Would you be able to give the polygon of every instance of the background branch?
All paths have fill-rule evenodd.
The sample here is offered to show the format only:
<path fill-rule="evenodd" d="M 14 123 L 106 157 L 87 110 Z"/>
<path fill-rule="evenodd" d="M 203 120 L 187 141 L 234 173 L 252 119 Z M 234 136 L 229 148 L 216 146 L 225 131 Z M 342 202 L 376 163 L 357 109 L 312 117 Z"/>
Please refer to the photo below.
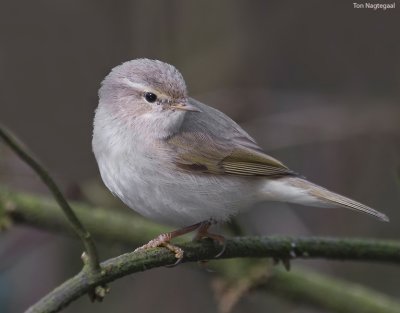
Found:
<path fill-rule="evenodd" d="M 317 237 L 297 237 L 272 236 L 268 237 L 245 237 L 228 240 L 228 247 L 232 245 L 236 247 L 234 251 L 242 250 L 230 256 L 228 249 L 224 254 L 225 257 L 236 257 L 240 256 L 257 257 L 267 256 L 281 258 L 324 258 L 342 260 L 352 260 L 375 261 L 395 263 L 400 263 L 400 243 L 396 241 L 361 239 L 341 239 Z M 147 241 L 157 234 L 170 230 L 166 227 L 155 224 L 130 212 L 125 213 L 118 210 L 93 207 L 76 202 L 71 202 L 77 215 L 93 235 L 101 239 L 108 241 L 137 245 Z M 21 222 L 60 232 L 70 232 L 68 225 L 53 200 L 46 197 L 40 197 L 22 193 L 12 192 L 0 187 L 0 198 L 7 199 L 3 208 L 14 221 Z M 213 258 L 215 250 L 210 250 L 207 255 L 202 255 L 203 259 Z"/>
<path fill-rule="evenodd" d="M 0 123 L 0 136 L 9 147 L 27 164 L 36 172 L 43 182 L 48 188 L 56 200 L 65 215 L 66 216 L 71 227 L 81 240 L 84 246 L 86 252 L 87 264 L 91 272 L 95 273 L 100 271 L 99 260 L 96 248 L 89 232 L 84 227 L 75 214 L 55 182 L 44 168 L 28 151 L 22 147 L 24 146 L 16 140 L 14 135 L 3 126 Z"/>
<path fill-rule="evenodd" d="M 345 260 L 381 261 L 395 263 L 400 263 L 400 244 L 396 242 L 348 239 L 310 238 L 275 237 L 244 237 L 228 240 L 227 249 L 223 257 L 227 258 L 238 257 L 260 257 L 291 258 L 295 256 L 301 258 L 325 258 Z M 103 263 L 104 275 L 97 274 L 90 281 L 84 270 L 63 284 L 30 308 L 27 312 L 56 312 L 98 284 L 102 284 L 132 273 L 170 264 L 176 261 L 172 255 L 162 249 L 155 249 L 142 254 L 134 253 L 126 254 Z M 79 218 L 87 227 L 94 237 L 102 240 L 123 243 L 135 246 L 144 242 L 155 235 L 168 230 L 168 228 L 155 224 L 132 213 L 119 210 L 94 207 L 76 202 L 70 202 Z M 15 222 L 38 226 L 43 229 L 67 233 L 71 233 L 71 229 L 54 200 L 24 193 L 13 192 L 0 187 L 1 209 L 5 211 Z M 330 305 L 330 301 L 322 302 L 323 295 L 316 293 L 323 285 L 324 280 L 312 279 L 313 285 L 306 295 L 302 285 L 304 275 L 283 276 L 285 273 L 275 272 L 269 283 L 260 287 L 264 287 L 285 298 L 297 299 L 324 307 Z M 185 262 L 207 259 L 212 259 L 219 250 L 219 246 L 207 241 L 199 243 L 189 243 L 181 245 L 185 250 Z M 348 292 L 348 298 L 343 298 L 342 302 L 347 302 L 352 293 Z M 393 306 L 392 311 L 388 310 L 381 312 L 396 312 L 397 306 Z M 370 295 L 368 300 L 373 302 L 375 298 Z M 289 285 L 285 287 L 284 282 L 285 278 Z M 330 308 L 336 312 L 343 312 L 334 308 Z M 333 297 L 332 293 L 324 296 Z M 348 291 L 353 287 L 346 287 Z M 325 282 L 330 279 L 326 277 Z"/>
<path fill-rule="evenodd" d="M 296 271 L 286 272 L 282 270 L 278 270 L 265 282 L 259 285 L 257 289 L 266 290 L 271 293 L 293 302 L 298 303 L 310 304 L 333 312 L 344 313 L 400 313 L 400 303 L 381 293 L 372 290 L 363 286 L 334 278 L 311 271 L 303 269 L 296 269 Z"/>
<path fill-rule="evenodd" d="M 212 265 L 222 277 L 214 278 L 213 285 L 217 295 L 220 313 L 230 313 L 243 296 L 250 292 L 263 291 L 277 296 L 298 306 L 300 304 L 321 308 L 325 311 L 347 313 L 387 313 L 400 312 L 400 303 L 386 295 L 358 284 L 335 278 L 297 266 L 293 271 L 288 272 L 278 267 L 271 267 L 267 261 L 259 259 L 241 259 L 237 260 L 227 260 L 213 263 Z"/>
<path fill-rule="evenodd" d="M 156 235 L 170 230 L 169 228 L 152 222 L 137 215 L 130 210 L 126 213 L 118 209 L 96 207 L 81 203 L 70 201 L 71 205 L 74 209 L 74 211 L 93 237 L 107 242 L 117 242 L 135 246 L 148 240 Z M 67 220 L 54 201 L 48 197 L 19 192 L 13 192 L 0 185 L 0 200 L 0 210 L 6 211 L 6 214 L 11 217 L 14 222 L 27 224 L 35 226 L 41 229 L 46 229 L 55 232 L 72 234 Z"/>

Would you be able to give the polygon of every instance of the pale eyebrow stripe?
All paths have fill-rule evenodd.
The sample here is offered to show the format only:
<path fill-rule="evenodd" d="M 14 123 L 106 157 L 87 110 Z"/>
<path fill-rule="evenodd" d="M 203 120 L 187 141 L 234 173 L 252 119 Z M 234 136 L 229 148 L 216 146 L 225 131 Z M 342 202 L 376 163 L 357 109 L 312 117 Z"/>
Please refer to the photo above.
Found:
<path fill-rule="evenodd" d="M 144 91 L 154 93 L 163 98 L 168 98 L 165 94 L 159 91 L 152 88 L 147 85 L 139 83 L 136 83 L 131 81 L 127 78 L 123 78 L 122 81 L 124 84 L 130 87 Z"/>
<path fill-rule="evenodd" d="M 144 91 L 146 90 L 153 91 L 152 89 L 147 86 L 143 84 L 137 83 L 135 83 L 131 81 L 127 78 L 124 78 L 122 81 L 124 84 L 128 86 L 136 89 L 140 89 Z"/>

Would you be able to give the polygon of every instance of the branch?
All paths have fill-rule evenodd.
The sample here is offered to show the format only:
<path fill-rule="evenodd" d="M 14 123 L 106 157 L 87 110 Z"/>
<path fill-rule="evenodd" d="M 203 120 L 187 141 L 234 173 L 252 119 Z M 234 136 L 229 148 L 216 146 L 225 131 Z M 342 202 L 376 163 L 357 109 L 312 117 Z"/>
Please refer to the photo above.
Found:
<path fill-rule="evenodd" d="M 239 238 L 228 241 L 227 249 L 223 257 L 239 257 L 243 256 L 285 258 L 296 255 L 303 258 L 328 258 L 346 260 L 383 261 L 383 262 L 400 263 L 400 244 L 393 242 L 361 240 L 317 238 L 264 237 L 262 238 Z M 91 282 L 85 272 L 80 273 L 66 282 L 29 309 L 28 312 L 56 312 L 83 294 L 98 283 L 108 282 L 131 273 L 169 264 L 175 261 L 174 257 L 162 249 L 156 249 L 145 254 L 135 254 L 131 253 L 108 261 L 102 264 L 104 268 L 104 276 L 98 275 Z M 87 227 L 95 238 L 132 245 L 138 245 L 160 233 L 168 231 L 167 227 L 160 226 L 129 212 L 113 209 L 96 208 L 73 201 L 71 204 L 79 218 Z M 0 202 L 0 207 L 16 222 L 25 223 L 54 231 L 70 233 L 70 229 L 66 220 L 54 201 L 48 198 L 8 191 L 0 187 L 0 199 L 8 200 Z M 193 261 L 201 259 L 211 259 L 221 248 L 206 241 L 201 243 L 195 243 L 183 245 L 185 252 L 185 261 Z M 313 303 L 318 303 L 311 288 L 309 295 L 304 295 L 304 291 L 299 287 L 276 292 L 297 299 L 297 294 Z M 268 284 L 269 289 L 282 289 L 282 284 Z M 300 276 L 294 276 L 293 283 L 297 280 L 300 285 Z M 274 279 L 281 276 L 274 276 L 271 282 L 280 282 Z"/>
<path fill-rule="evenodd" d="M 134 246 L 142 244 L 158 234 L 170 231 L 170 229 L 166 227 L 152 222 L 139 216 L 130 210 L 125 212 L 116 208 L 109 209 L 98 207 L 94 207 L 89 205 L 71 201 L 70 203 L 79 219 L 86 227 L 93 237 L 108 242 L 118 242 Z M 71 229 L 62 211 L 60 211 L 56 203 L 47 197 L 34 195 L 21 192 L 13 192 L 0 185 L 0 200 L 0 211 L 4 211 L 14 222 L 26 224 L 35 226 L 41 229 L 45 229 L 55 232 L 71 234 Z"/>
<path fill-rule="evenodd" d="M 311 304 L 318 307 L 322 307 L 330 311 L 344 313 L 352 312 L 353 313 L 400 313 L 400 303 L 381 293 L 369 289 L 358 284 L 348 282 L 303 269 L 298 269 L 289 273 L 282 270 L 278 270 L 264 283 L 257 287 L 297 303 Z"/>
<path fill-rule="evenodd" d="M 65 282 L 34 305 L 26 312 L 57 312 L 82 295 L 94 291 L 97 296 L 106 291 L 104 284 L 132 273 L 170 264 L 175 262 L 175 257 L 163 249 L 154 249 L 146 252 L 125 254 L 102 263 L 100 268 L 96 249 L 89 232 L 83 226 L 53 180 L 42 166 L 0 125 L 0 136 L 12 150 L 37 173 L 53 194 L 65 215 L 55 208 L 54 203 L 45 199 L 39 199 L 31 196 L 14 194 L 7 193 L 7 201 L 1 204 L 14 220 L 40 225 L 50 228 L 69 232 L 70 225 L 83 242 L 87 255 L 88 272 L 85 266 L 79 274 Z M 400 244 L 396 242 L 346 239 L 275 237 L 244 237 L 227 240 L 227 248 L 222 258 L 249 257 L 272 257 L 276 259 L 313 258 L 324 258 L 346 260 L 378 261 L 396 263 L 400 263 Z M 289 275 L 278 270 L 263 288 L 271 289 L 278 294 L 289 295 L 297 301 L 316 303 L 339 312 L 354 311 L 351 305 L 362 308 L 361 313 L 368 309 L 377 312 L 399 312 L 397 303 L 381 295 L 379 296 L 364 288 L 351 288 L 357 292 L 349 292 L 349 285 L 315 274 L 293 273 Z M 105 239 L 129 243 L 144 241 L 136 235 L 141 232 L 146 238 L 149 232 L 159 233 L 166 231 L 162 227 L 134 218 L 134 214 L 109 214 L 109 210 L 99 209 L 94 210 L 81 205 L 76 205 L 84 223 L 90 225 L 96 235 L 101 236 Z M 188 243 L 181 245 L 185 252 L 184 263 L 214 258 L 221 248 L 211 242 L 204 241 L 200 243 Z M 333 299 L 344 300 L 346 296 L 351 298 L 345 301 L 329 301 Z M 0 196 L 4 197 L 4 191 L 0 189 Z M 142 232 L 138 229 L 147 229 Z M 325 297 L 329 294 L 330 298 Z"/>
<path fill-rule="evenodd" d="M 250 257 L 260 257 L 271 252 L 276 254 L 267 254 L 272 257 L 296 257 L 307 258 L 322 257 L 331 259 L 376 261 L 400 263 L 400 243 L 395 241 L 377 241 L 365 239 L 336 239 L 311 237 L 301 239 L 293 237 L 270 237 L 267 241 L 260 243 L 260 248 L 255 247 L 260 240 L 255 238 L 251 249 L 242 253 Z M 132 213 L 114 209 L 96 208 L 76 202 L 71 202 L 77 214 L 93 235 L 101 239 L 109 241 L 137 245 L 147 241 L 156 235 L 171 230 L 166 227 L 151 222 Z M 27 194 L 8 191 L 0 187 L 0 199 L 8 199 L 4 204 L 4 208 L 13 220 L 60 232 L 69 232 L 68 225 L 53 201 L 45 197 L 40 197 Z M 273 250 L 265 251 L 267 243 L 273 245 Z M 278 253 L 278 246 L 280 250 L 281 254 Z M 0 210 L 2 204 L 0 201 Z"/>
<path fill-rule="evenodd" d="M 388 242 L 379 242 L 366 240 L 315 238 L 267 237 L 242 237 L 227 240 L 226 250 L 221 258 L 252 257 L 262 257 L 287 258 L 293 256 L 294 251 L 298 258 L 324 258 L 344 260 L 380 261 L 394 263 L 400 263 L 400 243 Z M 130 274 L 172 264 L 176 261 L 174 255 L 162 248 L 157 248 L 142 252 L 128 253 L 109 260 L 101 264 L 103 274 L 94 276 L 90 281 L 86 272 L 82 271 L 74 277 L 65 282 L 47 295 L 25 312 L 56 312 L 87 292 L 96 285 L 101 285 Z M 185 252 L 184 262 L 191 262 L 203 260 L 211 260 L 220 250 L 220 246 L 212 241 L 207 241 L 187 243 L 180 245 Z"/>
<path fill-rule="evenodd" d="M 0 136 L 9 147 L 27 164 L 36 172 L 43 182 L 49 189 L 52 194 L 63 211 L 68 220 L 71 227 L 81 240 L 85 248 L 89 269 L 93 273 L 100 272 L 99 260 L 96 248 L 89 232 L 86 230 L 77 217 L 53 179 L 50 176 L 43 166 L 39 164 L 39 162 L 24 149 L 20 143 L 18 143 L 14 136 L 0 124 Z"/>
<path fill-rule="evenodd" d="M 239 259 L 234 262 L 227 260 L 212 264 L 212 268 L 216 268 L 218 273 L 223 277 L 214 278 L 213 287 L 216 292 L 218 305 L 221 313 L 230 313 L 244 295 L 250 292 L 263 291 L 277 296 L 298 306 L 300 304 L 321 308 L 325 311 L 345 313 L 400 313 L 400 304 L 398 300 L 393 299 L 386 295 L 358 284 L 335 278 L 300 267 L 296 267 L 294 271 L 288 272 L 276 267 L 272 268 L 270 262 L 266 262 L 260 259 Z"/>

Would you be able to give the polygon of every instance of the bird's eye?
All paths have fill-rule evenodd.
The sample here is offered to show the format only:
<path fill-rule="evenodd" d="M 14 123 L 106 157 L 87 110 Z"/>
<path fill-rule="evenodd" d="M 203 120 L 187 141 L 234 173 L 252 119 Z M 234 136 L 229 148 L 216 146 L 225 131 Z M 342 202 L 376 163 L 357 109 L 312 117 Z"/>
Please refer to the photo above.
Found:
<path fill-rule="evenodd" d="M 146 92 L 144 96 L 146 101 L 150 103 L 154 103 L 157 99 L 157 95 L 154 95 L 156 94 L 150 92 Z"/>

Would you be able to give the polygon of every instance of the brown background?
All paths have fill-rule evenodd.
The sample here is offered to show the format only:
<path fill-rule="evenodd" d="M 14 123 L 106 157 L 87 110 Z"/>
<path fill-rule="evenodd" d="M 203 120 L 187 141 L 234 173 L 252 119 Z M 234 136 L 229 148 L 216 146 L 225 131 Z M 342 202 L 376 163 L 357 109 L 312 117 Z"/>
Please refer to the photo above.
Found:
<path fill-rule="evenodd" d="M 249 234 L 280 234 L 373 237 L 399 239 L 399 215 L 400 115 L 400 3 L 395 10 L 379 11 L 354 9 L 351 1 L 159 1 L 7 1 L 0 2 L 0 121 L 15 131 L 50 170 L 71 197 L 81 198 L 86 186 L 99 179 L 96 164 L 91 151 L 91 130 L 99 83 L 112 67 L 124 61 L 139 57 L 157 58 L 173 64 L 182 71 L 192 96 L 227 113 L 249 131 L 266 150 L 311 180 L 382 210 L 391 217 L 391 223 L 385 224 L 368 217 L 343 210 L 326 210 L 276 204 L 263 205 L 238 218 Z M 80 244 L 72 239 L 23 227 L 17 227 L 0 236 L 0 312 L 20 312 L 80 268 Z M 215 300 L 209 283 L 213 276 L 191 264 L 174 269 L 159 269 L 124 278 L 112 285 L 112 292 L 103 304 L 91 306 L 85 297 L 73 304 L 65 312 L 185 312 L 216 312 Z M 361 283 L 399 298 L 400 270 L 394 266 L 355 262 L 295 261 L 294 266 L 308 266 L 332 275 Z M 5 148 L 0 146 L 0 182 L 15 189 L 47 193 L 38 179 Z M 294 306 L 268 295 L 255 293 L 243 299 L 234 312 L 256 312 L 269 309 L 284 312 L 310 312 L 308 308 Z M 101 257 L 116 255 L 126 248 L 104 246 Z"/>

